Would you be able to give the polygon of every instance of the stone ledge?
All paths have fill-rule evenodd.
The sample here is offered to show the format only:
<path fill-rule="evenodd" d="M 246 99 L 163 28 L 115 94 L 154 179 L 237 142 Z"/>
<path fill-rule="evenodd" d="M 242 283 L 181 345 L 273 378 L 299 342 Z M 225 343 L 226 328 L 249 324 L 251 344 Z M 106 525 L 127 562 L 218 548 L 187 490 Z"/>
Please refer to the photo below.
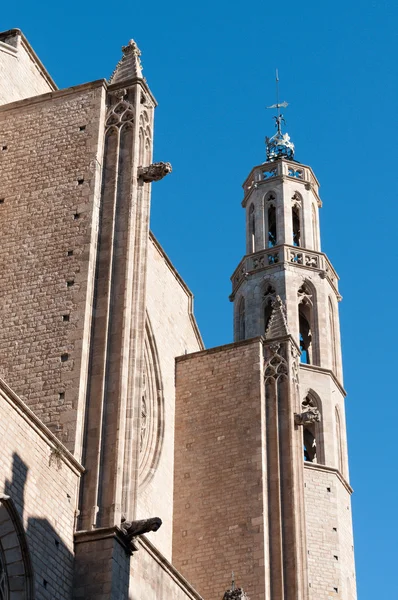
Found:
<path fill-rule="evenodd" d="M 84 472 L 84 468 L 73 455 L 58 439 L 42 422 L 36 415 L 13 391 L 1 378 L 0 380 L 0 397 L 4 399 L 31 427 L 48 445 L 51 450 L 56 452 L 60 459 L 76 474 L 80 476 Z"/>
<path fill-rule="evenodd" d="M 347 393 L 342 385 L 337 378 L 335 374 L 332 370 L 316 365 L 300 363 L 299 367 L 304 370 L 313 371 L 328 375 L 330 376 L 342 394 L 344 398 L 347 396 Z"/>
<path fill-rule="evenodd" d="M 311 470 L 315 470 L 323 472 L 327 472 L 331 474 L 336 475 L 337 477 L 349 493 L 352 494 L 354 490 L 353 489 L 348 482 L 343 476 L 339 470 L 333 467 L 329 467 L 329 466 L 316 463 L 310 463 L 304 461 L 304 468 Z"/>
<path fill-rule="evenodd" d="M 135 540 L 138 548 L 146 551 L 151 557 L 167 574 L 187 595 L 190 600 L 203 600 L 203 598 L 179 572 L 157 549 L 145 536 L 141 536 Z"/>

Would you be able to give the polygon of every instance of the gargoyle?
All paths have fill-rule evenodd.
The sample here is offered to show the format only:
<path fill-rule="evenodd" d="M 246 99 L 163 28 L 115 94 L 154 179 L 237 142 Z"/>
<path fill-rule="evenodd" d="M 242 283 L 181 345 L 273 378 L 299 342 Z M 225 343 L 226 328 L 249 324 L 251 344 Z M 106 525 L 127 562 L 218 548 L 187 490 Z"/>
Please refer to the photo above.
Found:
<path fill-rule="evenodd" d="M 304 426 L 310 424 L 317 422 L 320 422 L 321 419 L 319 410 L 315 407 L 311 407 L 304 412 L 300 414 L 295 414 L 294 416 L 295 424 Z"/>
<path fill-rule="evenodd" d="M 144 182 L 148 182 L 159 181 L 167 175 L 172 172 L 172 165 L 168 162 L 157 162 L 159 163 L 154 163 L 146 167 L 138 167 L 138 177 L 142 179 Z"/>
<path fill-rule="evenodd" d="M 127 521 L 125 516 L 123 516 L 121 522 L 121 528 L 124 533 L 127 537 L 129 541 L 136 537 L 149 532 L 152 531 L 156 532 L 162 524 L 162 520 L 157 517 L 143 520 L 131 521 L 133 522 Z"/>

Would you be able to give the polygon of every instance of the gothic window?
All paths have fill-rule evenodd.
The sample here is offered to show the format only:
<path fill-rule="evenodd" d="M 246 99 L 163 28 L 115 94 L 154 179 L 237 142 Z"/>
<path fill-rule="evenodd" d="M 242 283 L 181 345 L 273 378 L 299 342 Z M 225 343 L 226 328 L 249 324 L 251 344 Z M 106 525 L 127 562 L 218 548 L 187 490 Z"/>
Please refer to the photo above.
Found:
<path fill-rule="evenodd" d="M 276 295 L 276 291 L 272 285 L 267 285 L 263 297 L 263 308 L 264 328 L 264 332 L 266 332 L 272 312 L 272 303 L 274 302 Z"/>
<path fill-rule="evenodd" d="M 305 281 L 298 291 L 298 308 L 299 330 L 299 341 L 301 353 L 301 362 L 305 364 L 317 364 L 317 358 L 314 351 L 315 350 L 314 343 L 315 326 L 314 307 L 314 292 Z"/>
<path fill-rule="evenodd" d="M 253 203 L 250 207 L 249 214 L 249 226 L 250 246 L 251 252 L 255 252 L 255 209 Z"/>
<path fill-rule="evenodd" d="M 238 340 L 244 340 L 246 335 L 245 328 L 245 301 L 243 297 L 240 301 L 238 311 Z"/>
<path fill-rule="evenodd" d="M 277 243 L 276 215 L 276 209 L 274 205 L 269 205 L 267 210 L 268 224 L 268 248 L 274 247 Z M 271 195 L 270 199 L 274 199 Z"/>
<path fill-rule="evenodd" d="M 0 600 L 8 600 L 8 590 L 9 590 L 7 573 L 5 560 L 4 555 L 2 548 L 0 543 Z"/>
<path fill-rule="evenodd" d="M 322 453 L 321 440 L 321 430 L 322 422 L 321 419 L 318 421 L 306 422 L 303 426 L 303 453 L 304 461 L 314 463 L 323 464 L 324 461 Z M 320 412 L 320 401 L 312 391 L 310 391 L 302 402 L 302 412 L 305 413 L 314 409 Z"/>
<path fill-rule="evenodd" d="M 6 495 L 0 494 L 0 521 L 1 525 L 0 532 L 0 600 L 11 600 L 15 597 L 31 600 L 34 596 L 33 570 L 25 530 L 20 516 L 11 497 Z"/>
<path fill-rule="evenodd" d="M 296 192 L 292 198 L 292 223 L 293 241 L 293 245 L 297 247 L 301 246 L 301 198 Z"/>
<path fill-rule="evenodd" d="M 313 244 L 313 249 L 315 250 L 319 250 L 318 237 L 317 220 L 316 209 L 314 204 L 312 204 L 312 224 Z"/>
<path fill-rule="evenodd" d="M 164 414 L 163 389 L 156 344 L 148 316 L 147 317 L 145 332 L 143 373 L 143 384 L 141 400 L 139 440 L 139 484 L 141 488 L 150 480 L 156 469 L 159 459 L 163 440 Z"/>
<path fill-rule="evenodd" d="M 337 453 L 337 466 L 341 474 L 343 474 L 343 457 L 342 446 L 341 425 L 341 421 L 338 407 L 336 405 L 335 412 L 336 435 Z"/>
<path fill-rule="evenodd" d="M 336 341 L 335 320 L 335 316 L 333 302 L 330 296 L 328 300 L 329 308 L 329 318 L 330 340 L 332 356 L 332 369 L 336 374 L 337 366 L 337 354 Z"/>

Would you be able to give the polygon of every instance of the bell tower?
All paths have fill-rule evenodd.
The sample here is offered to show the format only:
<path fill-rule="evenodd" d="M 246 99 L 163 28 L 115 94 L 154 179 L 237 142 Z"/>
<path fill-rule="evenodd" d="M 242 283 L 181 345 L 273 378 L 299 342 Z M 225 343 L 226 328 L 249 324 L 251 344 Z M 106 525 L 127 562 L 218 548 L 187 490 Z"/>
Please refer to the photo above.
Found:
<path fill-rule="evenodd" d="M 175 488 L 173 562 L 207 600 L 219 600 L 225 587 L 225 577 L 233 570 L 237 573 L 241 587 L 249 597 L 258 600 L 356 600 L 355 574 L 347 450 L 338 311 L 338 277 L 326 255 L 321 251 L 319 213 L 321 206 L 318 181 L 311 167 L 297 161 L 289 135 L 281 130 L 285 120 L 279 109 L 288 105 L 276 102 L 276 135 L 266 139 L 266 161 L 253 168 L 243 185 L 244 195 L 242 204 L 246 217 L 246 253 L 233 274 L 231 300 L 234 304 L 234 343 L 178 358 L 176 366 L 176 403 Z"/>
<path fill-rule="evenodd" d="M 309 599 L 337 597 L 352 600 L 356 598 L 349 483 L 341 351 L 338 304 L 341 299 L 338 289 L 338 277 L 328 258 L 321 250 L 319 211 L 322 205 L 319 195 L 319 183 L 312 168 L 294 159 L 295 148 L 288 134 L 282 132 L 283 116 L 279 111 L 288 104 L 278 102 L 270 108 L 278 110 L 275 117 L 277 131 L 272 138 L 266 137 L 266 162 L 253 168 L 243 185 L 244 195 L 242 205 L 246 214 L 246 253 L 232 276 L 234 311 L 234 340 L 239 341 L 259 336 L 265 336 L 264 357 L 267 416 L 276 397 L 275 412 L 267 424 L 269 431 L 275 427 L 275 446 L 268 455 L 268 469 L 279 481 L 275 512 L 282 501 L 288 470 L 282 466 L 290 447 L 293 470 L 300 471 L 304 468 L 302 475 L 292 473 L 288 486 L 298 486 L 295 511 L 302 505 L 303 509 L 302 533 L 296 513 L 296 534 L 306 539 L 302 566 L 307 574 Z M 280 360 L 286 361 L 286 374 L 290 382 L 284 385 L 274 368 Z M 283 403 L 290 413 L 294 405 L 294 427 L 290 436 L 284 437 L 292 415 L 280 411 Z M 299 430 L 301 451 L 300 464 L 294 462 L 294 447 Z M 291 337 L 290 351 L 284 344 L 276 343 L 284 332 Z M 268 505 L 273 506 L 273 494 L 269 486 Z M 285 598 L 285 595 L 271 594 L 271 598 Z M 286 406 L 286 399 L 289 395 L 294 399 Z M 270 538 L 271 565 L 273 542 Z M 274 381 L 275 392 L 270 385 L 270 379 Z M 292 363 L 289 370 L 287 353 Z M 279 454 L 279 467 L 274 455 Z M 274 327 L 277 320 L 284 325 Z M 287 508 L 281 506 L 281 516 Z M 283 516 L 280 525 L 283 532 Z M 287 497 L 291 491 L 285 489 Z"/>

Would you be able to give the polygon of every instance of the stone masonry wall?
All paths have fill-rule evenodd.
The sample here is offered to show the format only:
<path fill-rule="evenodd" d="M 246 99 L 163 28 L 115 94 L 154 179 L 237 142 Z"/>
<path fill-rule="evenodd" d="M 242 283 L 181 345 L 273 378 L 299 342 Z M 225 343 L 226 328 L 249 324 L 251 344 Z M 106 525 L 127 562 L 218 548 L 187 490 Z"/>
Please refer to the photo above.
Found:
<path fill-rule="evenodd" d="M 264 398 L 260 340 L 254 339 L 178 358 L 176 368 L 176 384 L 177 388 L 175 453 L 173 563 L 206 600 L 219 600 L 228 586 L 231 571 L 235 571 L 237 582 L 252 599 L 265 600 L 264 537 L 264 469 L 262 451 L 264 440 L 263 430 Z"/>
<path fill-rule="evenodd" d="M 33 565 L 36 600 L 71 600 L 73 571 L 73 532 L 76 506 L 78 481 L 82 469 L 65 450 L 56 452 L 56 440 L 20 400 L 0 380 L 0 437 L 1 441 L 0 464 L 0 493 L 4 493 L 12 498 L 23 521 Z"/>
<path fill-rule="evenodd" d="M 104 102 L 104 89 L 102 81 L 83 86 L 0 107 L 0 213 L 2 301 L 0 305 L 0 375 L 40 418 L 72 451 L 75 447 L 76 427 L 81 432 L 84 413 L 78 402 L 83 403 L 85 379 L 80 378 L 82 361 L 87 361 L 87 348 L 90 323 L 86 319 L 92 276 L 93 250 L 96 243 L 96 224 L 98 205 L 102 131 L 101 118 Z"/>
<path fill-rule="evenodd" d="M 131 559 L 130 600 L 202 600 L 202 598 L 169 562 L 165 560 L 152 544 L 158 532 L 152 536 L 151 542 L 144 537 L 136 541 L 138 547 L 138 551 L 134 553 Z"/>
<path fill-rule="evenodd" d="M 171 561 L 172 539 L 173 505 L 174 438 L 175 402 L 175 356 L 194 352 L 203 348 L 200 340 L 192 314 L 192 295 L 168 260 L 158 243 L 152 236 L 149 244 L 148 255 L 147 290 L 147 312 L 154 334 L 158 355 L 163 395 L 162 425 L 158 434 L 162 436 L 159 461 L 153 474 L 148 478 L 148 473 L 143 473 L 143 479 L 139 490 L 137 518 L 141 519 L 153 516 L 162 517 L 163 525 L 152 542 Z"/>
<path fill-rule="evenodd" d="M 11 30 L 8 35 L 0 34 L 0 105 L 52 91 L 57 88 L 47 74 L 23 36 L 18 30 Z"/>
<path fill-rule="evenodd" d="M 304 471 L 305 479 L 305 498 L 310 600 L 331 600 L 337 598 L 341 600 L 356 600 L 355 566 L 354 559 L 350 491 L 334 470 L 315 465 L 305 465 Z"/>

